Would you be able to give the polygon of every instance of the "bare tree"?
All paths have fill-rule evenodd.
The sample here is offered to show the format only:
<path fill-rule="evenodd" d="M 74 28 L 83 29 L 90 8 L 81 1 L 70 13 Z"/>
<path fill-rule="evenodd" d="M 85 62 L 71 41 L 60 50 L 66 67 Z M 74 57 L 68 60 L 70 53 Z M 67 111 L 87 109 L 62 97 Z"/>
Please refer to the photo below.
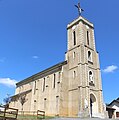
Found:
<path fill-rule="evenodd" d="M 10 94 L 7 94 L 7 97 L 3 99 L 4 103 L 5 103 L 5 107 L 7 107 L 8 109 L 9 105 L 9 104 L 11 100 Z"/>
<path fill-rule="evenodd" d="M 22 113 L 23 111 L 23 106 L 26 101 L 27 101 L 26 96 L 26 94 L 22 95 L 20 95 L 19 100 L 22 106 Z"/>

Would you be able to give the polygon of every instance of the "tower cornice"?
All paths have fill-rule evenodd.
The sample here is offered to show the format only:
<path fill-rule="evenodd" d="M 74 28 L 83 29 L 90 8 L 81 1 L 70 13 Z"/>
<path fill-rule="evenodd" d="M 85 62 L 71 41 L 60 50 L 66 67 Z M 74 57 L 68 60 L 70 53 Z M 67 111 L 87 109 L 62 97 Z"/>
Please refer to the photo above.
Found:
<path fill-rule="evenodd" d="M 76 24 L 77 24 L 81 21 L 85 24 L 94 29 L 94 25 L 85 18 L 81 16 L 79 16 L 79 17 L 67 25 L 67 29 L 68 29 L 75 25 Z"/>

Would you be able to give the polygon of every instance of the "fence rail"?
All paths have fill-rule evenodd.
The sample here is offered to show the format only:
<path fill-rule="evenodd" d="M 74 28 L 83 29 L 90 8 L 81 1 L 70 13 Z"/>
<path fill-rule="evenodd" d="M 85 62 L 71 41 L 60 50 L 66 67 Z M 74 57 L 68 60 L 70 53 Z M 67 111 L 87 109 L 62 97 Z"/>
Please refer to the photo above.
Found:
<path fill-rule="evenodd" d="M 45 111 L 37 110 L 37 120 L 40 116 L 40 118 L 45 119 Z"/>
<path fill-rule="evenodd" d="M 8 108 L 4 106 L 0 106 L 0 120 L 2 119 L 3 120 L 9 119 L 12 120 L 16 120 L 17 118 L 18 113 L 18 109 L 12 108 Z"/>
<path fill-rule="evenodd" d="M 19 111 L 18 114 L 21 115 L 29 115 L 36 116 L 37 115 L 37 111 Z"/>

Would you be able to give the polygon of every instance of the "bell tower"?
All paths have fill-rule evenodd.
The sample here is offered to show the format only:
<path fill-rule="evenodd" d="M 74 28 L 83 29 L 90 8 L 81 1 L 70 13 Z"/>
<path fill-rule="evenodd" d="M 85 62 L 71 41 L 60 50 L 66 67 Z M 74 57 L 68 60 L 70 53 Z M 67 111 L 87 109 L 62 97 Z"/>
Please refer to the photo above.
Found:
<path fill-rule="evenodd" d="M 83 17 L 81 16 L 79 16 L 79 17 L 69 24 L 67 26 L 67 33 L 68 41 L 67 48 L 66 59 L 68 63 L 68 102 L 68 112 L 69 116 L 89 117 L 103 117 L 103 112 L 104 114 L 103 107 L 103 96 L 102 89 L 101 76 L 99 60 L 98 52 L 96 50 L 94 32 L 94 28 L 93 24 Z"/>

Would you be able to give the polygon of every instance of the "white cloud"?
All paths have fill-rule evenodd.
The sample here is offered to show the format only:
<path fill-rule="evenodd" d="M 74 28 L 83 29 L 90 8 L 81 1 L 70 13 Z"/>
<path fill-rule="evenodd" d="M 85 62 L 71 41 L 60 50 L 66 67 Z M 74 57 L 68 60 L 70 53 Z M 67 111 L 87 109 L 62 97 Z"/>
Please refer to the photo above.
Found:
<path fill-rule="evenodd" d="M 117 68 L 118 70 L 118 67 L 114 65 L 110 65 L 112 66 L 107 66 L 103 71 L 103 72 L 108 73 L 114 72 Z"/>
<path fill-rule="evenodd" d="M 17 82 L 16 80 L 8 78 L 0 78 L 0 84 L 7 85 L 5 86 L 11 87 L 15 87 Z"/>
<path fill-rule="evenodd" d="M 36 59 L 40 58 L 37 56 L 32 56 L 32 58 Z"/>

